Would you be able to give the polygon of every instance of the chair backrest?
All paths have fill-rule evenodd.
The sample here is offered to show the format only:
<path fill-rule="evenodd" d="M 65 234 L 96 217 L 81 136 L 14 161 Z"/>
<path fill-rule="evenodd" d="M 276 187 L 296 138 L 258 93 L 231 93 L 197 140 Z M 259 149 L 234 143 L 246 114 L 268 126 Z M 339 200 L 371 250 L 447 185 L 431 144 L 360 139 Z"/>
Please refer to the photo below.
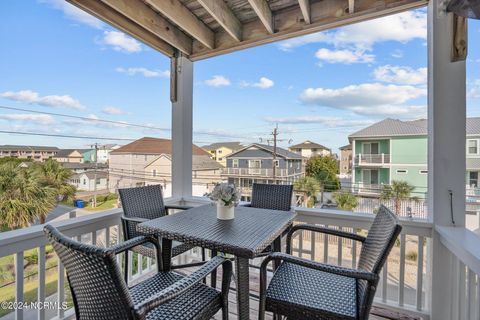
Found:
<path fill-rule="evenodd" d="M 363 244 L 357 268 L 359 269 L 374 273 L 378 275 L 383 267 L 396 240 L 402 229 L 396 216 L 389 209 L 382 205 L 378 211 L 364 243 Z M 366 319 L 371 307 L 375 293 L 377 282 L 372 286 L 368 285 L 367 281 L 359 280 L 357 287 L 357 295 L 360 319 Z"/>
<path fill-rule="evenodd" d="M 149 186 L 144 186 L 140 187 L 119 189 L 119 193 L 124 215 L 128 217 L 132 217 L 148 219 L 155 219 L 166 215 L 166 212 L 163 198 L 163 194 L 161 185 L 151 185 Z M 136 230 L 136 222 L 129 222 L 124 224 L 124 228 L 125 240 L 130 239 L 140 235 Z"/>
<path fill-rule="evenodd" d="M 50 225 L 45 225 L 44 231 L 48 240 L 52 245 L 60 260 L 66 269 L 68 280 L 72 294 L 77 320 L 114 319 L 133 319 L 133 303 L 119 268 L 116 262 L 115 254 L 110 250 L 86 244 L 82 244 L 67 237 L 60 233 L 57 229 Z"/>
<path fill-rule="evenodd" d="M 266 209 L 289 211 L 291 210 L 291 206 L 293 189 L 293 185 L 262 184 L 254 183 L 252 189 L 251 207 Z"/>

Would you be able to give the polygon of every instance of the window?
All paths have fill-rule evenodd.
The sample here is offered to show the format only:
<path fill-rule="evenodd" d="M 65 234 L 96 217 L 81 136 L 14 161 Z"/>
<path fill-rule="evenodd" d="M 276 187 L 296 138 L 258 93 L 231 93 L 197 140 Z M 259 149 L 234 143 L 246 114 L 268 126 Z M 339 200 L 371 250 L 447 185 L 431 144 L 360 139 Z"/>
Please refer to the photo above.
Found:
<path fill-rule="evenodd" d="M 222 158 L 217 159 L 220 161 L 221 161 L 224 159 Z"/>
<path fill-rule="evenodd" d="M 249 168 L 261 168 L 261 160 L 249 160 Z"/>
<path fill-rule="evenodd" d="M 232 167 L 234 168 L 238 168 L 239 166 L 239 160 L 237 159 L 233 159 L 232 162 Z"/>
<path fill-rule="evenodd" d="M 467 141 L 467 153 L 471 155 L 475 155 L 478 154 L 478 140 L 472 139 L 471 139 Z"/>
<path fill-rule="evenodd" d="M 404 169 L 397 169 L 396 172 L 398 174 L 407 174 L 408 172 L 408 170 Z"/>
<path fill-rule="evenodd" d="M 86 179 L 83 179 L 83 185 L 86 185 Z"/>
<path fill-rule="evenodd" d="M 428 174 L 428 170 L 419 170 L 419 173 L 422 174 Z"/>
<path fill-rule="evenodd" d="M 373 169 L 375 170 L 371 170 L 367 169 L 366 170 L 362 170 L 362 181 L 364 184 L 371 185 L 378 185 L 379 183 L 379 170 Z"/>
<path fill-rule="evenodd" d="M 222 152 L 222 150 L 218 150 L 218 153 L 221 154 Z"/>
<path fill-rule="evenodd" d="M 152 171 L 152 175 L 154 178 L 157 174 L 157 171 L 158 170 L 154 169 Z"/>
<path fill-rule="evenodd" d="M 362 148 L 362 153 L 365 154 L 379 154 L 379 143 L 377 142 L 373 142 L 375 143 L 363 143 Z"/>
<path fill-rule="evenodd" d="M 274 160 L 274 165 L 275 167 L 279 167 L 279 160 Z"/>
<path fill-rule="evenodd" d="M 478 171 L 470 171 L 469 174 L 469 185 L 473 187 L 477 187 L 478 185 Z"/>

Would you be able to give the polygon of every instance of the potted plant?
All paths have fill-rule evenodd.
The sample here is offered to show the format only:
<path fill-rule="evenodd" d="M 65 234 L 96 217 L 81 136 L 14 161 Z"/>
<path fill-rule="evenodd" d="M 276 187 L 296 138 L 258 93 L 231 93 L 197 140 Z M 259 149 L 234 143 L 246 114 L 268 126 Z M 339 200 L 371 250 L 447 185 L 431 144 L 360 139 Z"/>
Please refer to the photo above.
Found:
<path fill-rule="evenodd" d="M 209 194 L 209 198 L 217 203 L 217 218 L 223 220 L 229 220 L 234 218 L 234 207 L 238 204 L 240 196 L 239 192 L 233 184 L 223 183 L 219 183 L 214 187 L 213 191 Z"/>

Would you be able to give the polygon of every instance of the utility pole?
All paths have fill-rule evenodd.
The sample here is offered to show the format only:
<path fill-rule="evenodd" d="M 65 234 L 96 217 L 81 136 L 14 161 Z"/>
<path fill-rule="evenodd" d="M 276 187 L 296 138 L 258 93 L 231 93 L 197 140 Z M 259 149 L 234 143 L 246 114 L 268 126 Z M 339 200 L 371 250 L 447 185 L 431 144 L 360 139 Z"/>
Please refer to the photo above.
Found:
<path fill-rule="evenodd" d="M 94 161 L 95 165 L 94 170 L 94 192 L 93 197 L 92 208 L 95 208 L 97 205 L 97 179 L 98 161 L 98 143 L 95 143 L 94 147 L 95 149 L 95 154 Z"/>
<path fill-rule="evenodd" d="M 273 139 L 273 156 L 272 171 L 272 175 L 274 183 L 275 184 L 277 184 L 276 177 L 276 167 L 277 149 L 277 144 L 278 128 L 278 124 L 277 124 L 272 133 Z"/>

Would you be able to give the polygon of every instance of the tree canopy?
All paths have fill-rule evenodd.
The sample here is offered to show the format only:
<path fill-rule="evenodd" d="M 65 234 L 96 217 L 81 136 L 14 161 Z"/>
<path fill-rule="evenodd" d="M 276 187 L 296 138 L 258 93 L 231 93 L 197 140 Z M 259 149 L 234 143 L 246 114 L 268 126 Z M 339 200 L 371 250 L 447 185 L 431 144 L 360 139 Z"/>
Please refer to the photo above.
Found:
<path fill-rule="evenodd" d="M 309 159 L 306 164 L 306 174 L 308 177 L 312 177 L 318 180 L 321 184 L 325 192 L 326 191 L 334 191 L 340 189 L 340 181 L 337 176 L 338 166 L 337 161 L 334 157 L 330 156 L 316 156 Z"/>

